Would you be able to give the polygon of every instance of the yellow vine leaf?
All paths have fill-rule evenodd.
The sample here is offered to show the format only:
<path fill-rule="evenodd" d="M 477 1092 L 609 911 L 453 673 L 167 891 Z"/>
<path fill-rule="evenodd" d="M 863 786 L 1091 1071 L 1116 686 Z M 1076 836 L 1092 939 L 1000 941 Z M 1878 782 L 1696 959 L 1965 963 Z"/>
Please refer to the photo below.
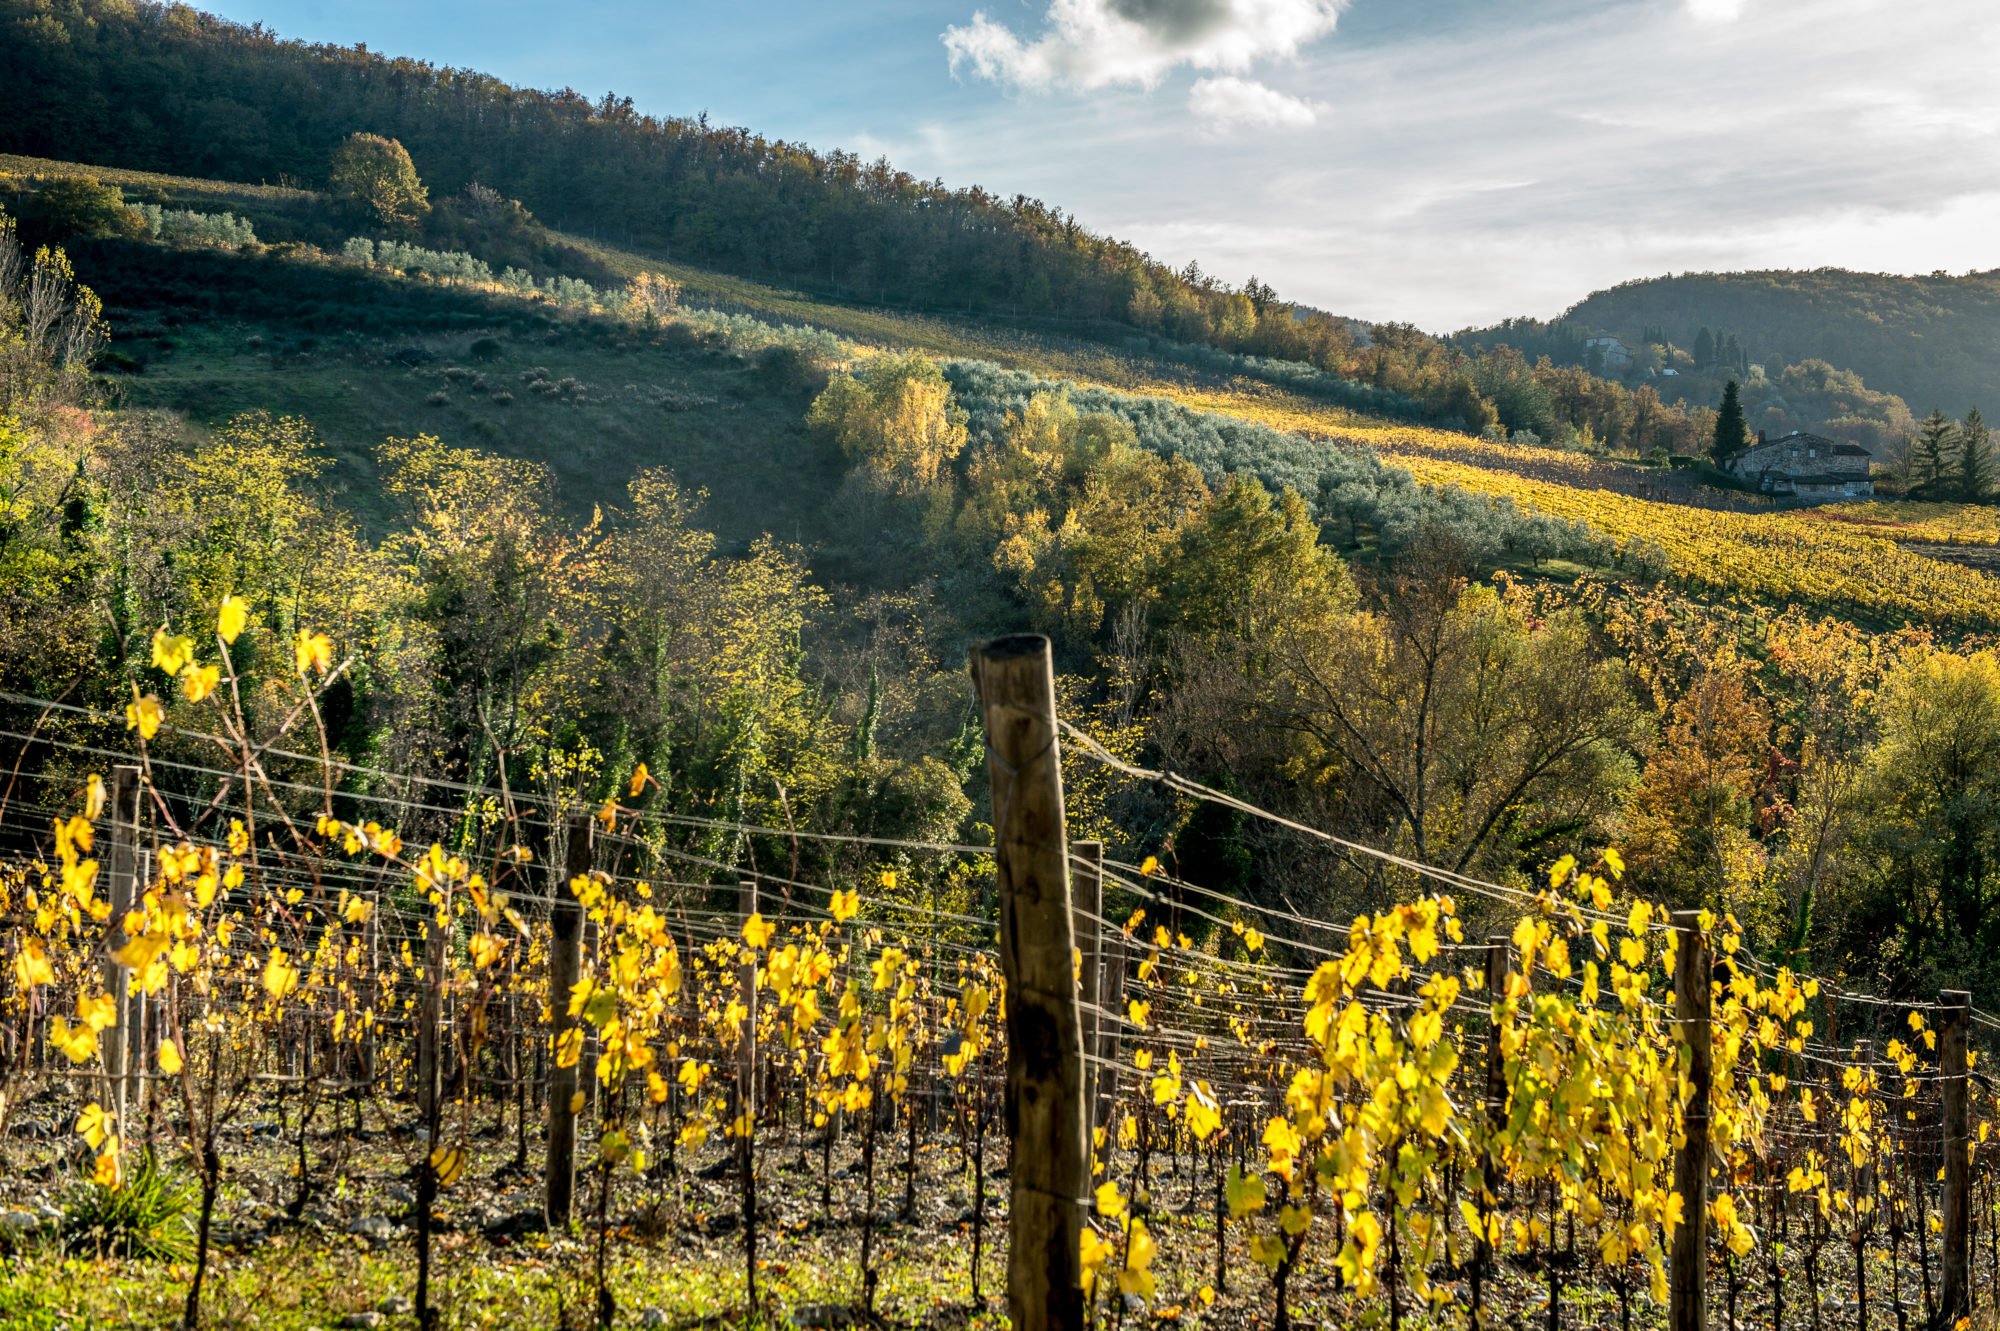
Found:
<path fill-rule="evenodd" d="M 283 999 L 296 989 L 299 981 L 299 970 L 290 964 L 284 949 L 274 949 L 263 973 L 263 986 L 273 999 Z"/>
<path fill-rule="evenodd" d="M 225 643 L 233 644 L 247 625 L 248 615 L 248 604 L 235 595 L 225 595 L 222 599 L 218 615 L 217 626 L 218 633 Z"/>
<path fill-rule="evenodd" d="M 451 1187 L 463 1173 L 465 1152 L 460 1148 L 442 1146 L 433 1150 L 429 1158 L 434 1175 L 439 1185 L 443 1187 Z"/>
<path fill-rule="evenodd" d="M 331 666 L 332 641 L 324 634 L 309 634 L 302 630 L 297 633 L 294 645 L 297 671 L 303 675 L 311 667 L 316 667 L 323 675 Z"/>
<path fill-rule="evenodd" d="M 180 676 L 183 695 L 191 702 L 199 703 L 214 693 L 219 685 L 220 673 L 218 668 L 211 666 L 191 666 Z"/>
<path fill-rule="evenodd" d="M 127 729 L 138 729 L 142 740 L 149 741 L 155 737 L 164 719 L 165 711 L 157 696 L 149 693 L 126 706 L 126 717 Z"/>
<path fill-rule="evenodd" d="M 184 666 L 194 663 L 192 638 L 170 635 L 163 628 L 155 631 L 151 644 L 151 664 L 169 676 L 178 675 Z"/>
<path fill-rule="evenodd" d="M 112 1144 L 112 1149 L 116 1149 L 115 1116 L 98 1104 L 85 1105 L 75 1128 L 94 1152 L 103 1148 L 108 1139 Z"/>

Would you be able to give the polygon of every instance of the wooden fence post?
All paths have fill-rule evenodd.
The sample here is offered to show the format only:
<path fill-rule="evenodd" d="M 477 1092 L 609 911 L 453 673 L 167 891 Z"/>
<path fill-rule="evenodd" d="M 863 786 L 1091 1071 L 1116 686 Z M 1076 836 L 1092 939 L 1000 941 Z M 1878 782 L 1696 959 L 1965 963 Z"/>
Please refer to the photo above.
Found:
<path fill-rule="evenodd" d="M 1485 1218 L 1493 1213 L 1501 1183 L 1500 1158 L 1490 1138 L 1503 1124 L 1506 1111 L 1507 1090 L 1504 1071 L 1505 1060 L 1499 1036 L 1499 1026 L 1495 1021 L 1489 1039 L 1487 1053 L 1485 1097 L 1486 1125 L 1489 1139 L 1484 1153 L 1480 1213 Z M 1485 958 L 1485 984 L 1490 1005 L 1496 1006 L 1507 1001 L 1507 981 L 1510 970 L 1510 940 L 1507 935 L 1497 934 L 1488 937 Z M 1477 1241 L 1473 1277 L 1477 1283 L 1492 1266 L 1495 1255 L 1486 1233 L 1482 1232 Z"/>
<path fill-rule="evenodd" d="M 1970 1246 L 1969 1236 L 1970 1208 L 1968 1042 L 1971 997 L 1968 991 L 1946 990 L 1939 994 L 1941 1028 L 1939 1069 L 1943 1104 L 1943 1275 L 1939 1325 L 1948 1328 L 1971 1313 Z"/>
<path fill-rule="evenodd" d="M 1096 1102 L 1092 1120 L 1107 1130 L 1107 1160 L 1116 1147 L 1116 1126 L 1111 1122 L 1121 1076 L 1122 1042 L 1128 950 L 1124 929 L 1112 928 L 1105 932 L 1099 985 L 1101 1012 L 1094 1052 L 1097 1059 Z"/>
<path fill-rule="evenodd" d="M 123 923 L 139 894 L 137 886 L 139 858 L 138 829 L 141 800 L 141 770 L 135 764 L 112 767 L 108 804 L 110 841 L 103 859 L 110 912 L 105 928 L 103 975 L 106 990 L 114 1000 L 115 1024 L 103 1033 L 105 1078 L 104 1107 L 115 1114 L 121 1143 L 131 1136 L 126 1120 L 130 1086 L 138 1044 L 134 1034 L 130 971 L 112 958 L 130 942 Z"/>
<path fill-rule="evenodd" d="M 1102 1032 L 1103 989 L 1102 886 L 1103 844 L 1099 841 L 1078 841 L 1073 846 L 1075 858 L 1073 927 L 1080 956 L 1078 987 L 1081 1006 L 1082 1048 L 1086 1060 L 1083 1075 L 1087 1149 L 1094 1149 L 1094 1130 L 1102 1124 L 1097 1113 L 1097 1090 L 1101 1071 L 1095 1061 Z"/>
<path fill-rule="evenodd" d="M 1684 1116 L 1684 1142 L 1675 1159 L 1675 1189 L 1682 1198 L 1682 1222 L 1674 1234 L 1670 1270 L 1670 1331 L 1706 1331 L 1706 1273 L 1710 1083 L 1711 1069 L 1711 968 L 1708 942 L 1700 924 L 1700 911 L 1677 911 L 1670 917 L 1677 934 L 1675 1006 L 1678 1037 L 1688 1045 L 1691 1094 Z"/>
<path fill-rule="evenodd" d="M 551 935 L 548 969 L 551 1038 L 547 1137 L 545 1145 L 545 1219 L 551 1229 L 566 1228 L 570 1222 L 575 1184 L 576 1116 L 572 1104 L 578 1088 L 579 1063 L 563 1067 L 554 1055 L 555 1042 L 574 1025 L 568 1013 L 569 994 L 581 977 L 583 908 L 568 883 L 591 872 L 594 822 L 588 814 L 574 814 L 569 821 L 565 872 L 552 890 Z"/>
<path fill-rule="evenodd" d="M 1011 1325 L 1018 1331 L 1081 1331 L 1085 1320 L 1080 1249 L 1088 1160 L 1082 1080 L 1082 1034 L 1076 999 L 1071 899 L 1050 644 L 1042 635 L 1022 635 L 990 641 L 971 652 L 970 670 L 984 715 L 1001 920 L 1001 960 L 1006 989 L 1007 1069 L 1005 1116 L 1011 1145 L 1008 1298 Z"/>
<path fill-rule="evenodd" d="M 446 928 L 439 926 L 435 909 L 425 902 L 422 923 L 425 933 L 422 995 L 417 1025 L 416 1093 L 419 1122 L 429 1131 L 436 1130 L 440 1077 L 440 1057 L 443 989 L 448 958 Z"/>
<path fill-rule="evenodd" d="M 739 998 L 746 1013 L 740 1028 L 737 1064 L 738 1114 L 756 1114 L 758 1104 L 757 1085 L 758 1063 L 757 1038 L 757 965 L 755 954 L 745 949 L 738 967 Z M 739 880 L 738 895 L 739 926 L 736 934 L 740 944 L 743 934 L 743 926 L 759 910 L 757 881 L 752 877 Z"/>

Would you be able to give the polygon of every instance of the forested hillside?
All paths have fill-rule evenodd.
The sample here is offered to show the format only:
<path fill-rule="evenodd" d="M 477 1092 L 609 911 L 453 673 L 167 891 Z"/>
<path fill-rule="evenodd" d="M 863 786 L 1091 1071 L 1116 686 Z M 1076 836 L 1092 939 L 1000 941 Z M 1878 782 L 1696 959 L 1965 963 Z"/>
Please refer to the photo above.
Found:
<path fill-rule="evenodd" d="M 1522 395 L 1531 366 L 1466 353 L 1403 323 L 1357 331 L 1348 321 L 1290 303 L 1252 275 L 1236 287 L 1190 263 L 1177 270 L 1041 201 L 917 179 L 890 166 L 693 119 L 640 115 L 627 98 L 514 88 L 490 76 L 341 46 L 309 46 L 188 9 L 120 0 L 0 0 L 0 151 L 149 172 L 319 188 L 336 147 L 358 130 L 397 138 L 438 200 L 462 198 L 473 185 L 520 204 L 568 240 L 613 243 L 660 263 L 694 264 L 784 285 L 823 301 L 978 317 L 1034 331 L 1086 336 L 1120 349 L 1265 380 L 1380 414 L 1477 433 L 1496 426 L 1570 444 L 1685 454 L 1705 446 L 1706 404 L 1664 405 L 1618 384 L 1571 372 Z M 456 248 L 449 208 L 420 216 L 429 245 Z M 296 238 L 325 242 L 308 223 Z"/>
<path fill-rule="evenodd" d="M 1688 274 L 1630 282 L 1590 295 L 1563 316 L 1573 325 L 1606 330 L 1637 347 L 1651 328 L 1678 346 L 1692 348 L 1701 328 L 1728 329 L 1739 339 L 1746 358 L 1772 369 L 1815 358 L 1857 375 L 1872 389 L 1898 395 L 1919 417 L 1936 405 L 1953 415 L 2000 401 L 2000 270 L 1962 275 L 1908 276 L 1821 270 Z"/>

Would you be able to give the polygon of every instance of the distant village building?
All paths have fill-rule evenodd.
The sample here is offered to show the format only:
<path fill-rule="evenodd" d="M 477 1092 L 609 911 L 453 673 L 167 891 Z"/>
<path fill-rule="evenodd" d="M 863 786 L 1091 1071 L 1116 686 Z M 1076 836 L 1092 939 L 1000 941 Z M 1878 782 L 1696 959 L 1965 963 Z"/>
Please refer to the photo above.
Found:
<path fill-rule="evenodd" d="M 1871 453 L 1854 443 L 1838 443 L 1814 434 L 1795 431 L 1779 438 L 1767 439 L 1760 433 L 1757 441 L 1728 458 L 1724 464 L 1731 473 L 1769 494 L 1823 500 L 1873 497 L 1874 491 L 1870 475 Z"/>
<path fill-rule="evenodd" d="M 1586 339 L 1584 343 L 1585 355 L 1587 360 L 1594 350 L 1599 356 L 1599 365 L 1606 370 L 1622 369 L 1632 364 L 1633 354 L 1614 336 L 1594 336 Z"/>

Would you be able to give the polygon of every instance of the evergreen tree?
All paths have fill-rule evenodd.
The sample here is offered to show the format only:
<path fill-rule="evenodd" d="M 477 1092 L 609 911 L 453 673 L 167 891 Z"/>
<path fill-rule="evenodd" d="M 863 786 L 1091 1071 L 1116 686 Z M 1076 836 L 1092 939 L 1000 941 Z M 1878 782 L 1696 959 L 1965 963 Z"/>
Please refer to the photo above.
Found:
<path fill-rule="evenodd" d="M 1705 368 L 1715 360 L 1715 340 L 1708 327 L 1702 326 L 1697 334 L 1692 351 L 1695 368 L 1699 370 Z"/>
<path fill-rule="evenodd" d="M 1975 407 L 1970 410 L 1958 429 L 1958 482 L 1961 498 L 1967 502 L 1985 502 L 1992 489 L 1990 429 L 1985 426 L 1979 410 Z"/>
<path fill-rule="evenodd" d="M 1931 414 L 1921 423 L 1914 453 L 1914 462 L 1917 484 L 1922 485 L 1936 483 L 1945 476 L 1950 466 L 1950 455 L 1955 431 L 1952 421 L 1935 405 Z"/>
<path fill-rule="evenodd" d="M 1740 372 L 1744 372 L 1746 360 L 1734 333 L 1728 335 L 1720 357 L 1726 364 Z"/>
<path fill-rule="evenodd" d="M 1719 463 L 1744 447 L 1748 437 L 1748 428 L 1740 400 L 1740 390 L 1736 380 L 1732 377 L 1726 384 L 1716 419 L 1714 439 L 1711 452 Z"/>

